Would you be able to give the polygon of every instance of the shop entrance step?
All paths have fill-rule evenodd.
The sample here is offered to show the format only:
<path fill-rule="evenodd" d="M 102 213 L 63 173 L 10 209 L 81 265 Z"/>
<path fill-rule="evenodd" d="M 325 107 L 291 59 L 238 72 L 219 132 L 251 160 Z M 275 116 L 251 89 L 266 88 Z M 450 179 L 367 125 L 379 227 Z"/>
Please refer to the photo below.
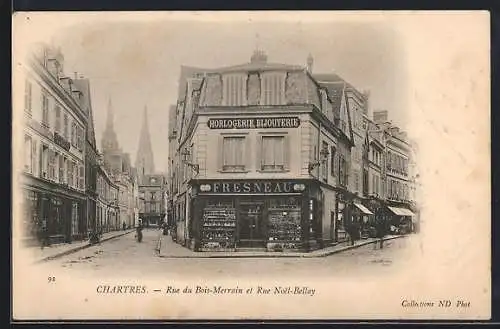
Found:
<path fill-rule="evenodd" d="M 266 248 L 260 247 L 241 247 L 236 249 L 237 252 L 266 252 L 267 250 Z"/>

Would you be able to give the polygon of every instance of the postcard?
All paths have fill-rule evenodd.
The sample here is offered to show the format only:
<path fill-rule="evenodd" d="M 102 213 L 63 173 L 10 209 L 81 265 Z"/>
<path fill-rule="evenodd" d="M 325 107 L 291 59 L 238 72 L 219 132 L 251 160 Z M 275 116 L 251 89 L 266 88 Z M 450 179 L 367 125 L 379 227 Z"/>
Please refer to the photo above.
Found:
<path fill-rule="evenodd" d="M 12 288 L 13 320 L 306 320 L 478 320 L 491 318 L 490 137 L 490 88 L 489 13 L 483 11 L 159 12 L 16 12 L 13 17 L 13 177 Z"/>

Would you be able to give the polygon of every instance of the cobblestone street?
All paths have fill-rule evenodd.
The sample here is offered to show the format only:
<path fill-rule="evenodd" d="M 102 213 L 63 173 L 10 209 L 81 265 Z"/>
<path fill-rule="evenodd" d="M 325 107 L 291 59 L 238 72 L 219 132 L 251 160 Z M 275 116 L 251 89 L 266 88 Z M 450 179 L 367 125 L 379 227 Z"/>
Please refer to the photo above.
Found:
<path fill-rule="evenodd" d="M 367 276 L 392 272 L 403 266 L 407 265 L 409 261 L 410 246 L 415 238 L 411 236 L 400 239 L 386 241 L 382 250 L 371 244 L 325 257 L 309 258 L 166 258 L 158 257 L 156 249 L 160 231 L 152 229 L 144 230 L 144 238 L 142 243 L 137 243 L 133 234 L 128 234 L 112 240 L 79 251 L 45 263 L 37 265 L 53 273 L 57 269 L 57 273 L 88 277 L 111 278 L 118 274 L 130 277 L 154 277 L 159 276 L 171 278 L 202 275 L 212 277 L 254 276 L 271 277 L 285 273 L 289 276 L 301 276 L 313 273 L 315 277 L 345 276 L 346 275 Z M 170 236 L 163 236 L 164 248 L 184 248 L 171 241 Z"/>

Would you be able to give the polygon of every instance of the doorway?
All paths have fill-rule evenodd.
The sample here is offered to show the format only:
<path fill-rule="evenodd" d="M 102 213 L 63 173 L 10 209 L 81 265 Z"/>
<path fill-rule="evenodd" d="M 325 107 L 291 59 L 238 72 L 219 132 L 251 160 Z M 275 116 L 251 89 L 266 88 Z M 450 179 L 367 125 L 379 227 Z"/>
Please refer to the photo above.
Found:
<path fill-rule="evenodd" d="M 239 213 L 239 246 L 246 248 L 261 248 L 265 247 L 265 227 L 263 219 L 264 202 L 262 201 L 257 202 L 254 201 L 250 202 L 240 202 Z"/>

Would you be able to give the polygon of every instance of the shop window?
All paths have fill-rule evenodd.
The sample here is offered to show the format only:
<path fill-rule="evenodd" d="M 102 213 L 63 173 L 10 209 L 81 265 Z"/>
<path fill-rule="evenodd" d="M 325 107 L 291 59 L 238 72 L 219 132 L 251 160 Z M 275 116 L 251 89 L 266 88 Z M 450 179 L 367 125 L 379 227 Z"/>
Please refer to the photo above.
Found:
<path fill-rule="evenodd" d="M 42 125 L 46 126 L 44 127 L 49 127 L 49 100 L 47 95 L 46 94 L 42 94 Z"/>
<path fill-rule="evenodd" d="M 54 197 L 51 199 L 52 203 L 52 211 L 51 215 L 49 219 L 51 222 L 49 225 L 49 234 L 54 235 L 60 234 L 64 234 L 64 225 L 62 201 L 59 197 Z"/>
<path fill-rule="evenodd" d="M 32 84 L 27 79 L 25 82 L 25 92 L 24 105 L 25 111 L 27 111 L 30 115 L 32 112 Z"/>
<path fill-rule="evenodd" d="M 73 236 L 78 234 L 79 218 L 79 206 L 77 202 L 73 202 L 72 207 L 72 218 L 71 231 Z"/>
<path fill-rule="evenodd" d="M 24 223 L 23 227 L 26 235 L 31 236 L 36 236 L 38 232 L 40 223 L 39 224 L 38 211 L 38 193 L 31 191 L 26 191 L 25 195 L 24 210 L 24 218 L 23 216 Z"/>
<path fill-rule="evenodd" d="M 230 137 L 223 137 L 223 162 L 222 171 L 241 171 L 245 169 L 245 137 L 241 136 L 232 136 Z"/>
<path fill-rule="evenodd" d="M 32 159 L 33 155 L 32 143 L 32 139 L 29 135 L 25 135 L 25 141 L 24 145 L 25 157 L 24 166 L 26 172 L 31 173 L 33 172 L 33 163 Z"/>
<path fill-rule="evenodd" d="M 285 170 L 285 136 L 262 136 L 261 149 L 261 170 L 268 170 L 272 171 L 277 170 Z"/>
<path fill-rule="evenodd" d="M 298 198 L 278 198 L 269 200 L 268 217 L 269 215 L 268 233 L 270 241 L 279 241 L 288 242 L 288 247 L 296 248 L 301 239 L 302 230 L 301 229 L 301 206 Z"/>

